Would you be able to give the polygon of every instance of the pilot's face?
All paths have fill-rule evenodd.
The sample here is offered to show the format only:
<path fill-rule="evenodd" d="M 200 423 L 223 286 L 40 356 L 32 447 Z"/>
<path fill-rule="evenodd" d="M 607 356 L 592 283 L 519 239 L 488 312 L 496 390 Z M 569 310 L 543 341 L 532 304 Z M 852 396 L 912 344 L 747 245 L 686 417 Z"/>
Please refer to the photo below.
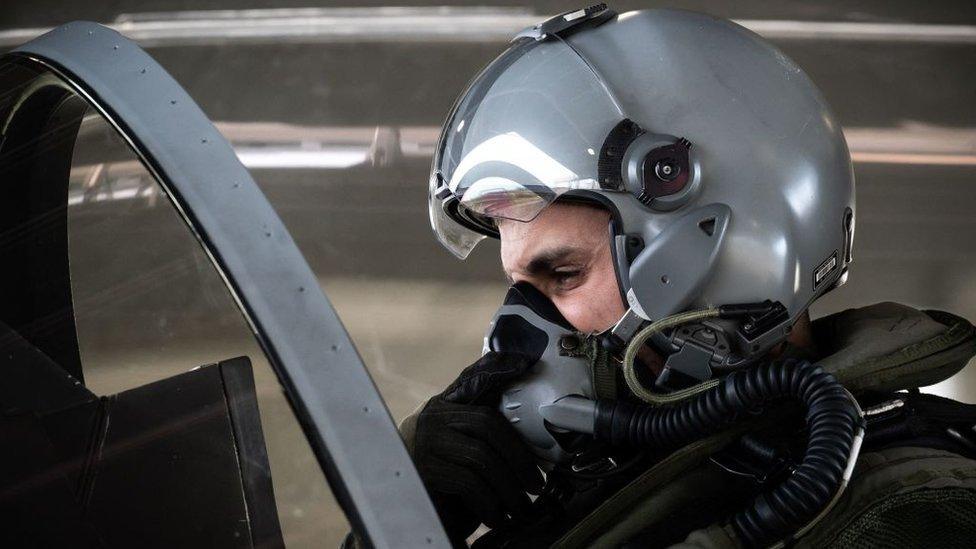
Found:
<path fill-rule="evenodd" d="M 531 222 L 500 221 L 501 258 L 504 271 L 511 282 L 526 281 L 545 294 L 576 329 L 583 332 L 600 332 L 610 327 L 619 320 L 625 311 L 613 265 L 609 234 L 610 212 L 595 207 L 557 202 L 548 207 Z"/>

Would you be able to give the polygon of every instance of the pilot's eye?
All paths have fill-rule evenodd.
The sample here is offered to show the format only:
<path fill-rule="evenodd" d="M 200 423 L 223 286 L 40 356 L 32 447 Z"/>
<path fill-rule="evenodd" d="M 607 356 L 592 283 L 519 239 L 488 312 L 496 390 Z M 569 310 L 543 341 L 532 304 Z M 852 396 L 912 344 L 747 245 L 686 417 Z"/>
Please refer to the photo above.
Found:
<path fill-rule="evenodd" d="M 557 269 L 552 272 L 551 277 L 559 289 L 568 289 L 573 287 L 578 284 L 582 277 L 583 273 L 582 269 L 576 268 L 568 268 L 564 269 Z"/>

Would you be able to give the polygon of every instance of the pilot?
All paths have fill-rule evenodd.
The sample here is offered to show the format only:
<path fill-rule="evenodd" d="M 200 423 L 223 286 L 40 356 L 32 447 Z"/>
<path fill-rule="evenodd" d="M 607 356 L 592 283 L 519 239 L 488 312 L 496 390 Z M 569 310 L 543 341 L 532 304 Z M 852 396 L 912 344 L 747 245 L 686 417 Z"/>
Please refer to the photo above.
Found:
<path fill-rule="evenodd" d="M 885 302 L 811 321 L 811 303 L 845 282 L 853 256 L 855 220 L 854 176 L 842 129 L 815 85 L 795 63 L 759 36 L 729 21 L 684 11 L 653 10 L 616 14 L 602 5 L 560 15 L 520 33 L 473 81 L 450 112 L 436 150 L 430 181 L 430 218 L 438 240 L 462 260 L 485 237 L 500 239 L 502 268 L 513 285 L 505 304 L 529 312 L 503 325 L 497 316 L 482 357 L 401 425 L 404 439 L 453 544 L 508 547 L 658 546 L 713 547 L 792 545 L 807 547 L 968 547 L 976 537 L 976 408 L 919 392 L 918 387 L 944 380 L 962 368 L 976 352 L 973 325 L 954 315 Z M 544 424 L 557 443 L 541 448 L 516 410 L 510 386 L 536 373 L 543 352 L 529 349 L 554 326 L 588 343 L 586 388 L 574 392 L 601 403 L 587 413 L 614 417 L 581 436 Z"/>

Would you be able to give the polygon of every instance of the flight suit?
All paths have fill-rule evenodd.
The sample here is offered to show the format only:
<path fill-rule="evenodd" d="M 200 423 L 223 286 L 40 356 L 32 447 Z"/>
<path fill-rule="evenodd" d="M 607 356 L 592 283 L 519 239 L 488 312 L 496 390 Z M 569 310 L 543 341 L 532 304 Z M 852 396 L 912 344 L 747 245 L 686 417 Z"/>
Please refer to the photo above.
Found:
<path fill-rule="evenodd" d="M 976 331 L 968 321 L 945 312 L 920 310 L 888 302 L 834 314 L 812 322 L 816 349 L 790 349 L 786 353 L 814 360 L 834 375 L 859 400 L 868 421 L 865 440 L 850 483 L 834 506 L 795 541 L 796 547 L 967 547 L 976 536 L 976 407 L 917 392 L 917 387 L 935 384 L 959 372 L 976 352 Z M 614 492 L 601 497 L 584 516 L 540 523 L 538 531 L 523 528 L 501 536 L 489 536 L 482 545 L 501 544 L 516 547 L 551 543 L 555 547 L 636 547 L 661 546 L 730 548 L 742 546 L 722 521 L 778 477 L 776 472 L 763 471 L 763 466 L 742 467 L 736 453 L 744 440 L 784 437 L 781 412 L 774 411 L 689 445 L 650 465 Z M 416 417 L 410 416 L 400 425 L 405 441 L 410 448 Z"/>

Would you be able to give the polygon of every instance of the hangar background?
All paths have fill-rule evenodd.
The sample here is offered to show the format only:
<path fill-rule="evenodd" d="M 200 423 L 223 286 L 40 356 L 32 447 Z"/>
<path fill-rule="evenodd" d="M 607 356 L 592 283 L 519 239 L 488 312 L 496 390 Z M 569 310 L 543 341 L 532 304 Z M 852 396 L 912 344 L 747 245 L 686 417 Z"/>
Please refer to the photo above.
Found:
<path fill-rule="evenodd" d="M 463 263 L 436 244 L 428 228 L 426 208 L 427 171 L 437 131 L 452 102 L 476 71 L 500 52 L 514 32 L 552 14 L 578 7 L 575 3 L 548 1 L 443 6 L 435 2 L 364 1 L 351 6 L 327 2 L 226 0 L 60 2 L 55 0 L 5 1 L 0 12 L 0 48 L 6 50 L 60 23 L 83 18 L 109 24 L 141 44 L 183 85 L 232 144 L 293 235 L 335 305 L 396 419 L 403 417 L 479 355 L 484 327 L 502 298 L 506 286 L 497 261 L 497 243 L 486 241 Z M 949 311 L 976 320 L 976 6 L 970 1 L 913 2 L 903 1 L 724 2 L 699 0 L 663 2 L 618 1 L 611 4 L 617 11 L 658 6 L 686 8 L 731 18 L 765 35 L 799 63 L 819 85 L 844 126 L 855 162 L 858 212 L 854 262 L 849 283 L 814 306 L 814 316 L 887 300 Z M 976 402 L 976 372 L 972 366 L 934 391 L 968 402 Z M 338 539 L 342 529 L 297 521 L 296 545 Z M 148 292 L 114 305 L 135 310 L 161 306 L 161 296 Z M 138 355 L 141 337 L 121 328 L 112 345 L 132 345 L 124 354 Z M 166 245 L 141 231 L 126 234 L 130 245 Z M 184 288 L 185 299 L 165 298 L 188 308 L 197 307 L 193 288 Z"/>

